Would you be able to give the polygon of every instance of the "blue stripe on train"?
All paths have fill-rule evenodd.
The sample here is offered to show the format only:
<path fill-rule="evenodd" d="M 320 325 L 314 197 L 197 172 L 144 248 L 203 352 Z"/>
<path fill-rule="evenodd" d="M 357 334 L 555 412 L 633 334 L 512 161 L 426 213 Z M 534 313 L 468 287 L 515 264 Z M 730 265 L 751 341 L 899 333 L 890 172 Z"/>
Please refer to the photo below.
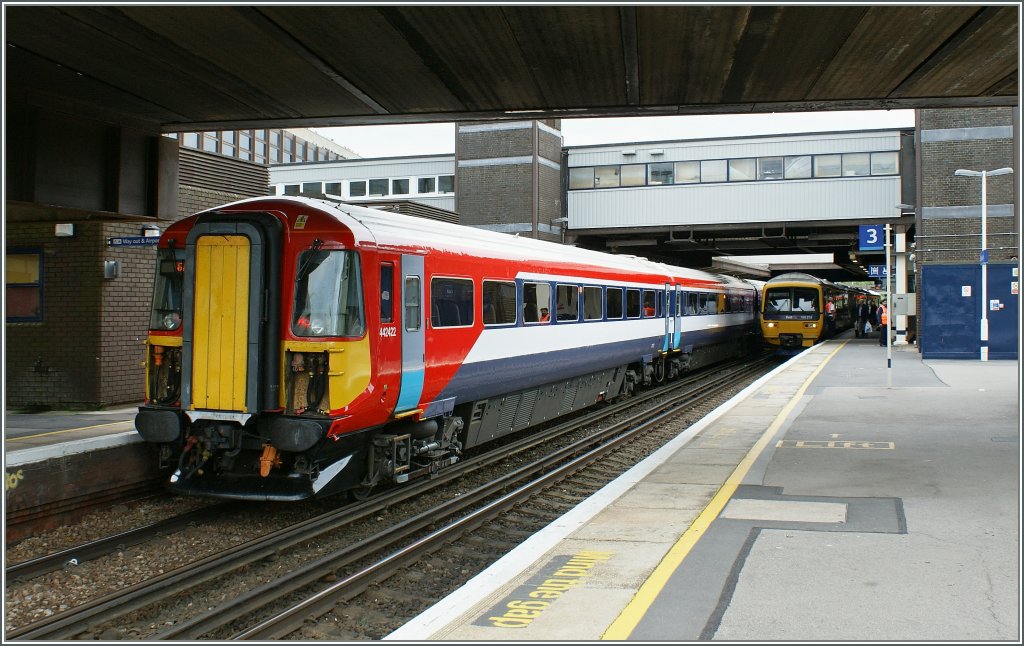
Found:
<path fill-rule="evenodd" d="M 457 404 L 488 398 L 635 362 L 641 357 L 653 355 L 663 342 L 663 334 L 646 338 L 587 347 L 514 357 L 463 365 L 437 398 L 444 399 L 455 397 Z M 738 337 L 750 327 L 745 325 L 713 330 L 698 330 L 684 333 L 687 345 L 696 347 L 725 342 Z"/>
<path fill-rule="evenodd" d="M 395 410 L 398 413 L 416 408 L 422 395 L 424 380 L 424 369 L 420 368 L 413 371 L 407 370 L 402 373 L 399 395 Z"/>

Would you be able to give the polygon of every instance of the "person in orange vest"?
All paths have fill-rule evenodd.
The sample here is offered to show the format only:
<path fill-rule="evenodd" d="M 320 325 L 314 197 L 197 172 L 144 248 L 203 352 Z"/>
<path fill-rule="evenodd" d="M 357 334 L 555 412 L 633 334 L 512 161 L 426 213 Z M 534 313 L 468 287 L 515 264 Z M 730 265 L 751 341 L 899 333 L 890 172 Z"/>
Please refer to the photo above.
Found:
<path fill-rule="evenodd" d="M 833 336 L 836 330 L 835 315 L 836 306 L 832 297 L 828 297 L 824 307 L 825 309 L 825 322 L 828 336 Z"/>
<path fill-rule="evenodd" d="M 883 299 L 879 305 L 877 311 L 877 317 L 880 329 L 880 346 L 887 346 L 887 335 L 889 334 L 888 321 L 888 310 L 886 301 Z"/>

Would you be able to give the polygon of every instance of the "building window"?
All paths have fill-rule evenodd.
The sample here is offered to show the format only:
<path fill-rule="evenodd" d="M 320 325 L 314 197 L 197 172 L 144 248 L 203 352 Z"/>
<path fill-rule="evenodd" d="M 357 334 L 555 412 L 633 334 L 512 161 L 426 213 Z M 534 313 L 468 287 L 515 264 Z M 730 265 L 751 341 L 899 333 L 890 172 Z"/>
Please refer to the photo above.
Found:
<path fill-rule="evenodd" d="M 696 161 L 675 162 L 675 183 L 679 184 L 694 183 L 700 182 L 700 162 Z"/>
<path fill-rule="evenodd" d="M 728 175 L 728 168 L 726 160 L 704 160 L 700 162 L 700 181 L 709 183 L 712 182 L 723 182 L 727 181 Z"/>
<path fill-rule="evenodd" d="M 303 182 L 302 185 L 302 193 L 320 194 L 322 191 L 322 183 L 318 182 Z"/>
<path fill-rule="evenodd" d="M 391 182 L 391 193 L 394 195 L 405 195 L 409 194 L 409 179 L 393 179 Z"/>
<path fill-rule="evenodd" d="M 324 193 L 328 195 L 339 196 L 339 198 L 342 194 L 342 186 L 340 182 L 330 182 L 324 184 Z"/>
<path fill-rule="evenodd" d="M 199 149 L 199 133 L 194 132 L 183 133 L 182 142 L 184 146 L 189 147 L 195 149 Z"/>
<path fill-rule="evenodd" d="M 814 157 L 814 177 L 818 178 L 827 177 L 841 177 L 842 160 L 841 155 L 834 154 L 832 155 L 818 155 Z"/>
<path fill-rule="evenodd" d="M 10 322 L 25 321 L 42 321 L 42 253 L 38 251 L 8 252 L 5 257 L 5 284 L 6 320 Z"/>
<path fill-rule="evenodd" d="M 811 156 L 792 156 L 784 158 L 784 175 L 785 179 L 804 179 L 811 178 Z"/>
<path fill-rule="evenodd" d="M 783 178 L 783 157 L 758 158 L 758 180 L 778 180 Z"/>
<path fill-rule="evenodd" d="M 843 161 L 843 176 L 866 176 L 870 175 L 870 153 L 848 153 L 842 155 Z"/>
<path fill-rule="evenodd" d="M 879 152 L 871 153 L 871 175 L 893 175 L 898 174 L 899 168 L 899 159 L 898 152 L 893 151 L 887 152 Z"/>
<path fill-rule="evenodd" d="M 616 187 L 620 186 L 620 170 L 619 166 L 604 166 L 595 168 L 595 186 L 600 188 L 611 187 Z"/>
<path fill-rule="evenodd" d="M 650 185 L 668 185 L 673 184 L 673 173 L 674 165 L 670 162 L 664 162 L 662 163 L 653 163 L 648 165 L 648 172 L 647 183 Z"/>
<path fill-rule="evenodd" d="M 438 192 L 447 194 L 454 193 L 454 175 L 444 175 L 438 177 Z"/>
<path fill-rule="evenodd" d="M 209 152 L 218 152 L 217 132 L 203 132 L 203 150 Z"/>
<path fill-rule="evenodd" d="M 436 178 L 432 177 L 426 177 L 417 179 L 417 194 L 431 194 L 435 192 Z"/>
<path fill-rule="evenodd" d="M 284 185 L 284 195 L 300 195 L 300 185 L 296 184 L 291 185 Z"/>
<path fill-rule="evenodd" d="M 389 183 L 387 179 L 369 179 L 369 193 L 370 197 L 380 197 L 388 195 L 388 185 Z"/>
<path fill-rule="evenodd" d="M 729 160 L 729 182 L 746 181 L 750 181 L 756 179 L 756 158 L 748 158 L 746 159 L 737 159 Z"/>
<path fill-rule="evenodd" d="M 646 164 L 631 164 L 621 166 L 621 186 L 644 186 L 646 182 Z"/>
<path fill-rule="evenodd" d="M 362 197 L 366 196 L 366 180 L 349 181 L 349 197 Z"/>
<path fill-rule="evenodd" d="M 594 187 L 594 167 L 579 167 L 577 168 L 570 168 L 569 181 L 569 189 L 589 189 Z"/>

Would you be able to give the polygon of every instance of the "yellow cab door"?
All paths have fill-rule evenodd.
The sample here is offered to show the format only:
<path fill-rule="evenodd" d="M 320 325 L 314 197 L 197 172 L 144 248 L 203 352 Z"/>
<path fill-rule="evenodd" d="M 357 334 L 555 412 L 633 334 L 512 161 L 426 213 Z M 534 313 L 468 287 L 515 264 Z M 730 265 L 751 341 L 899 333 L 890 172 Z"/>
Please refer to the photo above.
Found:
<path fill-rule="evenodd" d="M 248 362 L 250 255 L 250 240 L 244 235 L 204 235 L 196 241 L 195 263 L 193 349 L 191 382 L 192 386 L 192 409 L 198 409 L 246 412 L 246 393 Z"/>

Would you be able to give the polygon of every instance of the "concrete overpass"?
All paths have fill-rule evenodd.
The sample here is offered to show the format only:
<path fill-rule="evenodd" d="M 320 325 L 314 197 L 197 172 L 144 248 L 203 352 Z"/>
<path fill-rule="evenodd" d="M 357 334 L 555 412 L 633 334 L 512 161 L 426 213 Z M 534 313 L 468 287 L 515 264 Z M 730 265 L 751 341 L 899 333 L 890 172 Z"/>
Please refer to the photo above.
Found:
<path fill-rule="evenodd" d="M 192 6 L 5 6 L 7 99 L 133 127 L 150 127 L 164 131 L 282 126 L 289 127 L 501 118 L 648 115 L 966 106 L 1016 105 L 1018 90 L 1018 7 L 1005 5 L 873 6 Z"/>
<path fill-rule="evenodd" d="M 366 6 L 8 5 L 4 5 L 7 130 L 6 216 L 20 220 L 148 218 L 176 218 L 177 150 L 161 133 L 192 130 L 592 116 L 659 115 L 890 108 L 1017 105 L 1019 6 L 998 5 L 820 6 Z"/>

